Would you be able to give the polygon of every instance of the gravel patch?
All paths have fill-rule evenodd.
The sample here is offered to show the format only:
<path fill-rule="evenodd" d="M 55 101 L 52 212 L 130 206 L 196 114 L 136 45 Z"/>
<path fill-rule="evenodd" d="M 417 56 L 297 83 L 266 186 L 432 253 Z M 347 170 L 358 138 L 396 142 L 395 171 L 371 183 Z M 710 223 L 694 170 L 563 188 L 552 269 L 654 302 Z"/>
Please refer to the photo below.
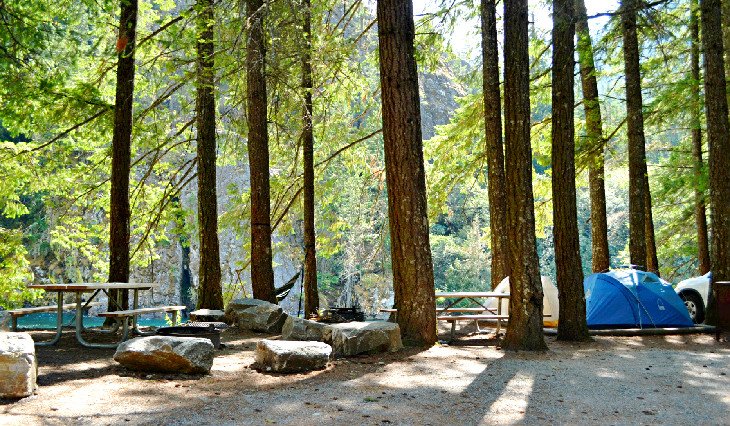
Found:
<path fill-rule="evenodd" d="M 57 347 L 38 347 L 39 388 L 35 395 L 17 401 L 0 400 L 0 424 L 162 424 L 185 425 L 213 424 L 296 425 L 445 425 L 578 423 L 583 424 L 727 424 L 730 400 L 730 342 L 717 343 L 708 335 L 620 337 L 597 337 L 590 343 L 570 344 L 547 338 L 550 351 L 538 354 L 501 351 L 493 335 L 477 334 L 462 336 L 452 345 L 438 345 L 426 350 L 409 348 L 397 353 L 339 359 L 329 363 L 325 370 L 294 375 L 264 374 L 251 369 L 256 342 L 267 335 L 227 330 L 221 335 L 226 348 L 217 352 L 210 376 L 134 373 L 112 361 L 113 350 L 82 349 L 68 330 Z"/>

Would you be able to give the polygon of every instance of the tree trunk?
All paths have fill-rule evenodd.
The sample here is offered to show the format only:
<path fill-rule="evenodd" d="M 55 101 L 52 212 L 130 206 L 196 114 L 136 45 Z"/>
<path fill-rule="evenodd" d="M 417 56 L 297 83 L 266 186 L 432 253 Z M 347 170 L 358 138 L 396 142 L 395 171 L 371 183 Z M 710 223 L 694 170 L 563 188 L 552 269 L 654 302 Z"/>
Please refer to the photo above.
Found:
<path fill-rule="evenodd" d="M 377 7 L 382 108 L 391 249 L 394 291 L 398 310 L 397 318 L 404 340 L 410 344 L 430 346 L 437 341 L 433 267 L 429 239 L 424 163 L 423 158 L 418 76 L 414 52 L 414 35 L 413 6 L 411 0 L 378 0 Z"/>
<path fill-rule="evenodd" d="M 217 215 L 216 166 L 216 125 L 214 63 L 214 17 L 213 0 L 197 0 L 196 8 L 198 13 L 197 22 L 198 39 L 197 44 L 197 80 L 196 103 L 197 148 L 198 166 L 197 170 L 198 184 L 198 219 L 200 243 L 200 257 L 199 280 L 197 307 L 207 309 L 223 309 Z"/>
<path fill-rule="evenodd" d="M 625 67 L 629 167 L 629 192 L 630 262 L 635 265 L 647 266 L 646 224 L 645 209 L 646 192 L 645 179 L 646 161 L 644 127 L 642 108 L 641 82 L 636 18 L 638 0 L 623 0 L 621 7 L 621 16 L 623 35 L 623 47 Z"/>
<path fill-rule="evenodd" d="M 533 191 L 532 186 L 532 156 L 530 142 L 530 104 L 528 34 L 528 0 L 504 0 L 505 45 L 505 165 L 508 236 L 511 268 L 510 283 L 510 314 L 509 325 L 503 343 L 504 349 L 517 350 L 546 350 L 543 334 L 543 295 L 536 246 Z"/>
<path fill-rule="evenodd" d="M 559 309 L 558 340 L 577 341 L 584 341 L 589 339 L 586 316 L 582 266 L 580 251 L 577 218 L 574 118 L 574 38 L 575 34 L 574 15 L 574 0 L 553 0 L 553 15 L 552 100 L 552 183 L 556 276 L 559 293 Z"/>
<path fill-rule="evenodd" d="M 721 29 L 721 9 L 720 0 L 700 0 L 701 10 L 702 40 L 704 51 L 705 105 L 709 151 L 709 159 L 711 214 L 711 266 L 713 282 L 730 280 L 730 202 L 730 167 L 730 142 L 726 82 L 724 73 L 723 44 Z M 718 318 L 717 303 L 711 290 L 705 319 L 706 324 L 716 325 Z"/>
<path fill-rule="evenodd" d="M 653 272 L 657 275 L 660 276 L 654 229 L 651 193 L 648 180 L 648 172 L 645 164 L 645 180 L 644 185 L 646 189 L 644 194 L 645 198 L 644 202 L 645 210 L 645 232 L 647 248 L 646 247 L 647 259 L 647 271 Z"/>
<path fill-rule="evenodd" d="M 247 12 L 249 31 L 247 45 L 247 102 L 248 134 L 248 148 L 251 191 L 250 192 L 251 218 L 251 279 L 254 298 L 276 303 L 272 257 L 270 206 L 269 157 L 267 122 L 267 100 L 265 66 L 265 43 L 263 25 L 265 10 L 263 0 L 247 0 Z"/>
<path fill-rule="evenodd" d="M 726 80 L 730 80 L 730 0 L 721 0 L 722 5 L 721 6 L 722 20 L 721 24 L 722 28 L 724 53 L 724 67 Z M 730 93 L 728 93 L 728 99 L 730 103 Z"/>
<path fill-rule="evenodd" d="M 502 129 L 500 82 L 495 0 L 481 0 L 481 24 L 483 72 L 483 95 L 485 122 L 485 146 L 488 164 L 488 189 L 491 241 L 491 285 L 494 289 L 502 280 L 510 274 L 507 245 L 506 197 Z"/>
<path fill-rule="evenodd" d="M 695 210 L 695 220 L 697 229 L 698 261 L 699 274 L 703 275 L 710 271 L 710 258 L 705 199 L 701 186 L 703 165 L 702 144 L 701 119 L 700 80 L 700 55 L 699 22 L 698 18 L 699 8 L 698 0 L 692 0 L 691 7 L 690 29 L 691 37 L 691 74 L 692 78 L 691 95 L 691 107 L 692 147 L 694 160 Z"/>
<path fill-rule="evenodd" d="M 578 34 L 578 49 L 583 97 L 583 102 L 586 120 L 586 136 L 588 140 L 587 146 L 591 153 L 589 160 L 589 187 L 591 208 L 592 272 L 601 272 L 610 269 L 610 258 L 606 206 L 604 170 L 605 141 L 603 137 L 602 121 L 592 43 L 589 30 L 586 8 L 584 0 L 576 0 L 576 30 Z"/>
<path fill-rule="evenodd" d="M 121 0 L 120 22 L 117 44 L 117 53 L 118 63 L 116 77 L 116 87 L 112 149 L 111 189 L 110 198 L 110 253 L 109 282 L 129 282 L 130 264 L 130 215 L 129 186 L 131 155 L 131 140 L 135 66 L 134 57 L 138 0 Z M 122 309 L 128 309 L 128 291 L 122 291 Z M 109 310 L 118 310 L 110 299 L 108 306 Z M 110 296 L 114 298 L 119 297 L 115 290 Z"/>
<path fill-rule="evenodd" d="M 304 204 L 304 236 L 305 258 L 303 282 L 305 297 L 304 317 L 308 318 L 319 313 L 319 300 L 317 280 L 316 248 L 314 194 L 314 162 L 313 147 L 314 143 L 312 113 L 313 109 L 312 92 L 312 69 L 311 54 L 312 46 L 311 23 L 311 0 L 303 0 L 303 9 L 304 19 L 303 28 L 305 45 L 303 50 L 302 63 L 302 86 L 304 97 L 302 142 L 303 146 L 304 174 L 304 194 L 303 198 Z"/>

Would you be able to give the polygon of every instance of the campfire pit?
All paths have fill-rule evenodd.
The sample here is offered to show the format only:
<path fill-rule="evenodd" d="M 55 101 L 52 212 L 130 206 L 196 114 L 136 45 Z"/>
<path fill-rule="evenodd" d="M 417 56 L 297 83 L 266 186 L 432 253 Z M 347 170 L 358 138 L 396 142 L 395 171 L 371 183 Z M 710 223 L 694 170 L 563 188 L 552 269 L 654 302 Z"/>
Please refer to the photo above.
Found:
<path fill-rule="evenodd" d="M 327 323 L 343 323 L 355 321 L 364 321 L 365 317 L 363 312 L 358 307 L 352 307 L 350 308 L 332 308 L 323 310 L 322 315 L 317 318 L 316 321 Z"/>
<path fill-rule="evenodd" d="M 205 338 L 209 339 L 215 348 L 216 349 L 220 349 L 221 345 L 220 340 L 220 329 L 216 328 L 216 323 L 208 323 L 207 326 L 202 323 L 198 323 L 196 324 L 192 324 L 180 326 L 164 327 L 157 329 L 156 334 L 164 336 L 193 337 Z"/>

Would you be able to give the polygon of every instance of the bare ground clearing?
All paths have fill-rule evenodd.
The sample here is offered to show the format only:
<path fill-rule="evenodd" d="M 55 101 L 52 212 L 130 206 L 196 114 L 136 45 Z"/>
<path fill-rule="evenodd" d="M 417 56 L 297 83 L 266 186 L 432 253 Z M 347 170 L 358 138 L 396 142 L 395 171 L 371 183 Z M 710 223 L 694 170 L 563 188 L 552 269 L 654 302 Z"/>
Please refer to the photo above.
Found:
<path fill-rule="evenodd" d="M 39 389 L 35 395 L 17 401 L 0 400 L 0 424 L 26 425 L 41 424 L 188 424 L 385 425 L 444 425 L 578 423 L 585 424 L 730 424 L 730 342 L 717 343 L 709 335 L 631 337 L 599 337 L 587 344 L 567 344 L 548 337 L 550 351 L 543 354 L 501 352 L 489 335 L 466 335 L 450 346 L 442 345 L 425 350 L 407 349 L 399 353 L 335 360 L 323 371 L 285 376 L 260 373 L 250 369 L 256 341 L 266 336 L 229 330 L 222 335 L 227 347 L 218 352 L 211 375 L 199 377 L 178 375 L 142 374 L 127 371 L 112 360 L 113 350 L 84 349 L 76 344 L 72 331 L 67 331 L 57 347 L 39 347 Z M 48 333 L 33 332 L 35 339 Z"/>

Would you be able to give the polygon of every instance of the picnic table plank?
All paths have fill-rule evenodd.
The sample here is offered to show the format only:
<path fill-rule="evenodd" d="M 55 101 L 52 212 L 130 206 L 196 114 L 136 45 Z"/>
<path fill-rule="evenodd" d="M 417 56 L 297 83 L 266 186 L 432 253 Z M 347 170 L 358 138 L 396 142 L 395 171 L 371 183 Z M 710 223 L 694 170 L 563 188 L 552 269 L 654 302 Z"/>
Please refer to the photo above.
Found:
<path fill-rule="evenodd" d="M 26 308 L 14 309 L 8 311 L 11 316 L 22 316 L 34 313 L 45 312 L 52 312 L 58 309 L 58 305 L 51 305 L 47 306 L 34 307 Z M 76 309 L 76 304 L 74 303 L 62 304 L 62 310 L 69 310 Z M 100 306 L 104 303 L 101 302 L 91 302 L 86 306 L 87 308 Z"/>

